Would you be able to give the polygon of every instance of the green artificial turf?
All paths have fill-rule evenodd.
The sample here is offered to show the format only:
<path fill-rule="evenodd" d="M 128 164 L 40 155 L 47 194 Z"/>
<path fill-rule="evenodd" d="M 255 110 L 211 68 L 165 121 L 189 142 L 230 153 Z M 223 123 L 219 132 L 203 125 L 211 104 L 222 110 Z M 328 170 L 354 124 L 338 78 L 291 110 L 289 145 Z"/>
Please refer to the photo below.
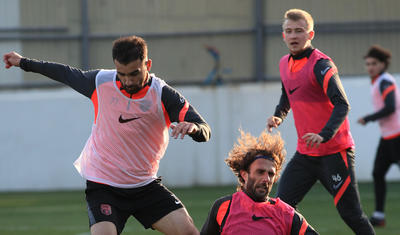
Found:
<path fill-rule="evenodd" d="M 0 193 L 0 235 L 20 235 L 25 234 L 36 235 L 85 235 L 89 234 L 86 206 L 83 189 L 79 191 L 37 192 L 22 192 Z M 353 234 L 340 218 L 334 206 L 333 199 L 320 184 L 316 184 L 299 205 L 299 210 L 311 225 L 316 228 L 321 235 L 338 234 L 342 235 Z M 209 210 L 215 199 L 235 192 L 235 186 L 225 186 L 221 187 L 170 188 L 184 203 L 198 228 L 200 229 L 207 216 Z M 400 202 L 400 182 L 390 182 L 388 186 L 386 209 L 386 228 L 375 229 L 378 235 L 400 235 Z M 374 205 L 373 187 L 371 183 L 360 183 L 359 187 L 364 211 L 369 215 L 374 211 Z M 146 230 L 131 217 L 125 228 L 123 234 L 141 235 L 148 234 L 161 234 L 156 231 Z"/>

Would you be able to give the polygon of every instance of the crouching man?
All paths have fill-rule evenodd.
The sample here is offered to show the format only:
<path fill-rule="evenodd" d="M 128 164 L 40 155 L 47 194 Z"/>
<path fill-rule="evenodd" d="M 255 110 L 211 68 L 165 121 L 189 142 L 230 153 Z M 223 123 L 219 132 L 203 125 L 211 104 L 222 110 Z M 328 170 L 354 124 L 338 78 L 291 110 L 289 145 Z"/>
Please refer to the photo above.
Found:
<path fill-rule="evenodd" d="M 278 180 L 280 171 L 285 158 L 284 142 L 279 134 L 271 135 L 264 131 L 258 138 L 248 133 L 241 132 L 241 136 L 230 152 L 229 157 L 225 160 L 227 164 L 238 178 L 239 183 L 237 192 L 232 195 L 226 196 L 216 200 L 201 231 L 201 235 L 227 234 L 255 235 L 268 234 L 308 234 L 318 234 L 297 211 L 293 208 L 278 198 L 270 198 L 269 194 L 274 183 Z"/>

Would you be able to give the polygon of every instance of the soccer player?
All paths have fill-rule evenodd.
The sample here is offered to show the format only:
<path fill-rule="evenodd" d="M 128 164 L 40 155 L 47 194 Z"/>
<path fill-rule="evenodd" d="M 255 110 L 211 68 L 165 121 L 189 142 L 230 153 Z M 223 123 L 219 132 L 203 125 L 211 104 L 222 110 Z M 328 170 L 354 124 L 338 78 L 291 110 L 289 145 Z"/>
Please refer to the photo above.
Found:
<path fill-rule="evenodd" d="M 257 138 L 248 133 L 241 132 L 241 136 L 230 152 L 229 157 L 225 160 L 227 164 L 238 178 L 238 191 L 232 195 L 226 196 L 216 200 L 201 231 L 201 235 L 234 234 L 246 235 L 279 234 L 317 234 L 304 218 L 290 206 L 278 198 L 275 199 L 268 197 L 274 183 L 278 180 L 280 171 L 286 154 L 284 147 L 284 143 L 279 134 L 273 135 L 264 132 Z"/>
<path fill-rule="evenodd" d="M 359 119 L 358 123 L 365 125 L 369 122 L 374 121 L 379 121 L 381 136 L 375 159 L 373 173 L 375 196 L 375 211 L 370 219 L 372 225 L 381 227 L 385 226 L 385 219 L 384 208 L 386 192 L 386 185 L 385 176 L 388 171 L 390 166 L 394 163 L 400 164 L 400 94 L 395 80 L 390 74 L 386 72 L 390 64 L 391 52 L 377 45 L 371 46 L 366 56 L 364 57 L 366 66 L 368 72 L 372 83 L 371 92 L 375 112 Z"/>
<path fill-rule="evenodd" d="M 141 38 L 136 36 L 128 36 L 113 41 L 112 58 L 116 69 L 84 71 L 62 64 L 25 58 L 15 52 L 4 54 L 3 58 L 6 68 L 17 66 L 26 71 L 38 73 L 65 84 L 92 100 L 95 112 L 95 117 L 92 132 L 80 156 L 74 164 L 79 173 L 87 180 L 86 196 L 91 234 L 120 234 L 128 218 L 132 215 L 146 228 L 153 228 L 165 234 L 195 234 L 199 233 L 187 211 L 179 199 L 165 187 L 157 176 L 160 160 L 163 156 L 168 144 L 169 135 L 168 130 L 172 128 L 171 137 L 183 139 L 186 134 L 197 142 L 208 141 L 210 137 L 210 127 L 184 97 L 161 79 L 150 73 L 152 62 L 148 57 L 147 43 Z"/>
<path fill-rule="evenodd" d="M 269 131 L 279 126 L 292 108 L 293 115 L 298 137 L 297 150 L 295 154 L 288 164 L 283 173 L 278 187 L 277 196 L 295 208 L 318 179 L 333 197 L 335 205 L 341 217 L 356 234 L 375 234 L 372 226 L 362 211 L 354 169 L 354 143 L 350 131 L 349 122 L 347 117 L 350 107 L 339 77 L 337 69 L 331 58 L 312 46 L 311 42 L 314 37 L 313 27 L 314 23 L 310 14 L 304 10 L 292 9 L 285 12 L 283 24 L 283 39 L 290 53 L 281 58 L 279 66 L 282 85 L 282 92 L 279 103 L 276 108 L 274 115 L 268 118 L 267 127 Z"/>

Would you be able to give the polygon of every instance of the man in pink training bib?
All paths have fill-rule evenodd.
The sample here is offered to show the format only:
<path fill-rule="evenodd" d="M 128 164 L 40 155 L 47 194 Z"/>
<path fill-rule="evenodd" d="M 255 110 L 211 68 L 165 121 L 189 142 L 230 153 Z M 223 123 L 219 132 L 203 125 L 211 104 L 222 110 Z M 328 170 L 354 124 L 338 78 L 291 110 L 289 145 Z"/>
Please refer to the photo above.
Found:
<path fill-rule="evenodd" d="M 308 12 L 298 9 L 291 9 L 285 13 L 283 24 L 283 39 L 290 53 L 282 57 L 279 64 L 280 75 L 282 82 L 282 92 L 279 103 L 273 116 L 269 117 L 266 125 L 269 130 L 280 125 L 290 110 L 292 110 L 298 138 L 296 153 L 286 166 L 278 186 L 277 196 L 290 205 L 296 207 L 318 179 L 332 196 L 337 210 L 342 218 L 355 234 L 362 235 L 376 234 L 367 217 L 363 212 L 361 207 L 357 183 L 354 170 L 354 143 L 351 133 L 347 115 L 350 109 L 349 103 L 339 77 L 337 68 L 331 58 L 312 46 L 311 42 L 314 37 L 314 21 Z"/>
<path fill-rule="evenodd" d="M 176 235 L 199 234 L 192 220 L 180 200 L 163 185 L 157 175 L 160 160 L 163 156 L 169 141 L 168 131 L 171 126 L 173 138 L 182 138 L 187 135 L 197 142 L 209 141 L 210 135 L 210 127 L 184 97 L 158 77 L 149 73 L 152 63 L 148 56 L 147 43 L 141 38 L 134 35 L 114 40 L 112 51 L 112 58 L 116 69 L 107 70 L 101 69 L 84 71 L 62 64 L 25 58 L 13 51 L 2 56 L 7 69 L 15 65 L 28 72 L 39 73 L 71 87 L 91 100 L 94 106 L 95 116 L 92 132 L 80 156 L 74 164 L 79 173 L 87 180 L 86 197 L 91 235 L 106 234 L 113 235 L 121 233 L 128 218 L 133 215 L 145 228 L 153 228 L 165 234 Z"/>
<path fill-rule="evenodd" d="M 381 137 L 375 158 L 373 172 L 375 199 L 375 210 L 370 219 L 371 224 L 378 227 L 385 227 L 385 214 L 386 182 L 385 177 L 389 169 L 392 164 L 400 164 L 400 93 L 395 78 L 386 71 L 390 64 L 391 52 L 378 45 L 375 45 L 370 47 L 365 58 L 365 64 L 371 80 L 371 92 L 374 109 L 375 112 L 358 119 L 358 123 L 365 125 L 369 122 L 378 121 L 381 132 Z"/>
<path fill-rule="evenodd" d="M 278 198 L 269 198 L 269 194 L 274 183 L 278 180 L 280 171 L 285 157 L 284 142 L 279 135 L 272 135 L 264 132 L 257 138 L 252 136 L 248 133 L 241 132 L 241 136 L 230 152 L 228 157 L 225 161 L 237 177 L 239 182 L 238 191 L 232 195 L 226 196 L 216 200 L 201 231 L 201 235 L 230 235 L 234 234 L 247 235 L 301 235 L 305 234 L 310 235 L 317 234 L 304 218 L 290 206 Z"/>

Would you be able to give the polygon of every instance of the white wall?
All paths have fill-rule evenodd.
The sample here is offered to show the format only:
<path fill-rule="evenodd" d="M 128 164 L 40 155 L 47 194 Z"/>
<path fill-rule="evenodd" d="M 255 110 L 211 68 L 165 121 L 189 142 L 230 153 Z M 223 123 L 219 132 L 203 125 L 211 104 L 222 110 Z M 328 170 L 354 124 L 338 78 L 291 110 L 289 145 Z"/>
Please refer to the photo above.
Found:
<path fill-rule="evenodd" d="M 93 108 L 89 99 L 67 88 L 61 89 L 12 91 L 0 92 L 0 191 L 15 190 L 33 190 L 82 188 L 85 182 L 75 170 L 72 163 L 76 159 L 90 134 L 93 117 Z M 163 176 L 164 184 L 178 186 L 231 184 L 237 181 L 223 161 L 238 135 L 238 128 L 242 127 L 245 131 L 249 131 L 256 136 L 264 129 L 267 117 L 272 114 L 280 97 L 280 83 L 276 83 L 250 84 L 231 86 L 224 86 L 213 88 L 177 87 L 210 124 L 212 129 L 212 139 L 206 143 L 197 143 L 188 138 L 181 140 L 171 139 L 167 152 L 161 163 L 159 175 Z M 369 91 L 369 80 L 366 78 L 342 79 L 352 107 L 349 117 L 353 136 L 356 142 L 356 173 L 359 180 L 371 180 L 372 165 L 379 136 L 377 124 L 369 124 L 365 128 L 356 123 L 358 117 L 371 111 Z M 295 150 L 297 138 L 293 124 L 292 115 L 279 128 L 287 144 L 288 159 L 292 156 Z M 397 167 L 392 167 L 387 178 L 394 180 L 400 180 L 400 174 Z"/>

